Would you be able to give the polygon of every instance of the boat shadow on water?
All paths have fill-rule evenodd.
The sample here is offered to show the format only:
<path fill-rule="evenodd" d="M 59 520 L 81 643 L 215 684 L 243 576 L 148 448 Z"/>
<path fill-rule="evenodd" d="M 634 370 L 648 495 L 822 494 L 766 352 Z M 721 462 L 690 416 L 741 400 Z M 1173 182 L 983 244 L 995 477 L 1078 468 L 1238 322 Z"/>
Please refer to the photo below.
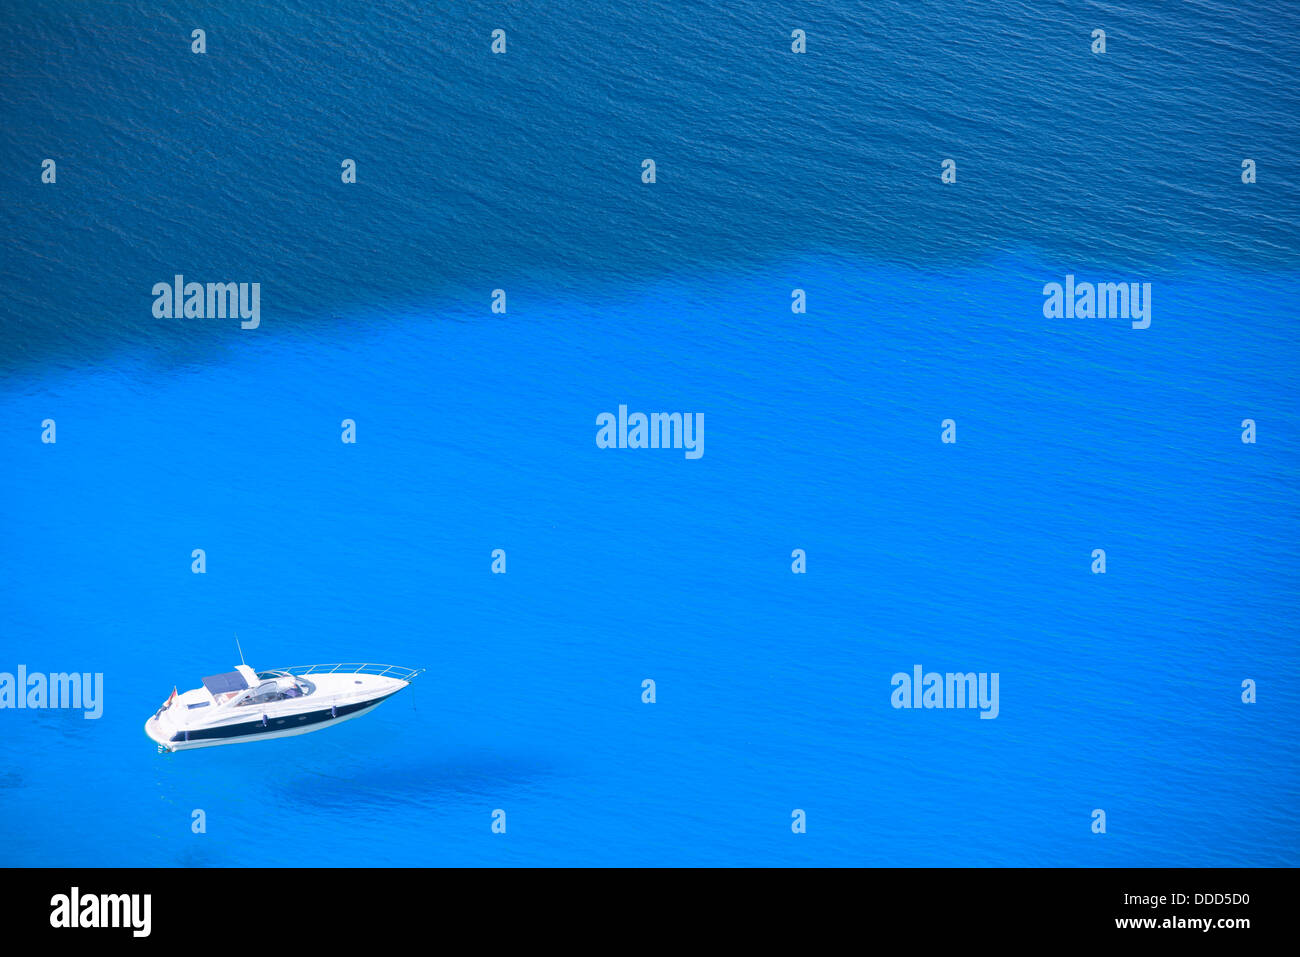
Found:
<path fill-rule="evenodd" d="M 358 761 L 352 768 L 323 771 L 312 770 L 278 781 L 273 787 L 286 803 L 318 809 L 379 808 L 401 805 L 427 808 L 448 805 L 463 808 L 467 800 L 501 801 L 522 791 L 534 790 L 558 773 L 553 764 L 531 755 L 506 755 L 485 751 L 412 763 L 397 763 L 376 767 Z"/>

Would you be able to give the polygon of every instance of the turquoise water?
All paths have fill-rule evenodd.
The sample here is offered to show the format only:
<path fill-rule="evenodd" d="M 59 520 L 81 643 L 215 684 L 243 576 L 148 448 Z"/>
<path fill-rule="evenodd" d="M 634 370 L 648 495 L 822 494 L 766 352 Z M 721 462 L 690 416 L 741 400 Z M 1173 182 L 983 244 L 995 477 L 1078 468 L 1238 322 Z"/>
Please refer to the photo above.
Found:
<path fill-rule="evenodd" d="M 396 6 L 170 11 L 143 5 L 17 10 L 5 18 L 3 386 L 0 390 L 0 670 L 103 672 L 105 713 L 0 709 L 0 859 L 15 865 L 472 864 L 1295 865 L 1296 819 L 1297 357 L 1294 151 L 1296 16 L 1285 7 L 1206 4 L 1171 21 L 1159 6 L 1080 13 L 998 4 L 937 19 L 921 8 L 780 4 L 711 10 L 578 4 L 496 11 Z M 235 632 L 252 666 L 373 658 L 429 671 L 372 715 L 316 735 L 160 757 L 141 726 L 168 693 L 235 664 Z M 153 318 L 151 287 L 179 272 L 194 279 L 262 282 L 262 324 Z M 891 676 L 914 667 L 1000 674 L 1000 714 L 891 708 Z M 1153 283 L 1151 328 L 1116 319 L 1044 319 L 1042 286 L 1066 277 Z M 598 449 L 596 416 L 619 408 L 703 413 L 704 452 Z M 1095 58 L 1086 39 L 1103 12 L 1111 46 Z M 209 53 L 188 52 L 190 24 L 208 24 Z M 788 53 L 789 23 L 809 30 L 809 54 Z M 37 182 L 43 156 L 58 156 L 58 183 Z M 486 52 L 492 27 L 510 35 L 504 58 Z M 358 183 L 339 183 L 340 158 L 358 159 Z M 940 159 L 957 157 L 958 183 L 939 183 Z M 1240 183 L 1241 157 L 1259 162 L 1260 182 Z M 639 182 L 644 157 L 657 157 L 659 182 Z M 1107 574 L 1090 574 L 1093 548 L 1107 550 Z M 207 574 L 190 573 L 192 549 L 206 549 Z M 57 444 L 39 441 L 44 418 L 57 420 Z M 791 574 L 793 549 L 807 551 L 807 575 Z M 807 291 L 808 313 L 791 313 L 793 288 Z M 1242 680 L 1258 682 L 1258 703 L 1241 703 Z M 1258 443 L 1240 441 L 1244 418 L 1257 420 Z"/>

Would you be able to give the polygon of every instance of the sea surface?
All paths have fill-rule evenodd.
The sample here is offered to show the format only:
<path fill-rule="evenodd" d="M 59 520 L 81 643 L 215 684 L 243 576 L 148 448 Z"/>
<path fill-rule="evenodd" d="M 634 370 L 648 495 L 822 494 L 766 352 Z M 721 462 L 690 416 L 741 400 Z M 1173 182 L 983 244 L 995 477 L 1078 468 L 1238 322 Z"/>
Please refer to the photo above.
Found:
<path fill-rule="evenodd" d="M 1300 499 L 1300 338 L 1294 314 L 1300 277 L 1300 9 L 1286 2 L 1086 3 L 398 3 L 5 3 L 0 5 L 0 671 L 102 673 L 104 712 L 0 709 L 0 863 L 7 865 L 622 865 L 1293 866 L 1300 863 Z M 160 755 L 142 725 L 169 693 L 237 664 L 236 636 L 255 669 L 321 661 L 378 661 L 428 670 L 369 716 L 305 737 Z M 152 288 L 174 278 L 261 283 L 261 322 L 154 317 Z M 619 409 L 703 414 L 703 452 L 598 448 L 596 416 Z M 1043 286 L 1076 280 L 1152 283 L 1150 328 L 1119 318 L 1045 318 Z M 893 708 L 892 675 L 924 671 L 998 673 L 999 710 Z"/>

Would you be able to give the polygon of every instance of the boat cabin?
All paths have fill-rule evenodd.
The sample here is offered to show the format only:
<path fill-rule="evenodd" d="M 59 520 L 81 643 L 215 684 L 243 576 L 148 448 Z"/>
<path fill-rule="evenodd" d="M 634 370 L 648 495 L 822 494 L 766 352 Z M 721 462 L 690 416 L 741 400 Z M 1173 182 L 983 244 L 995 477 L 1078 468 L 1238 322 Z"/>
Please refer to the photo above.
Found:
<path fill-rule="evenodd" d="M 201 680 L 215 704 L 221 705 L 228 704 L 232 706 L 261 705 L 309 695 L 315 691 L 315 685 L 304 677 L 296 676 L 284 671 L 270 671 L 257 673 L 245 665 L 239 665 L 235 671 L 206 677 Z"/>

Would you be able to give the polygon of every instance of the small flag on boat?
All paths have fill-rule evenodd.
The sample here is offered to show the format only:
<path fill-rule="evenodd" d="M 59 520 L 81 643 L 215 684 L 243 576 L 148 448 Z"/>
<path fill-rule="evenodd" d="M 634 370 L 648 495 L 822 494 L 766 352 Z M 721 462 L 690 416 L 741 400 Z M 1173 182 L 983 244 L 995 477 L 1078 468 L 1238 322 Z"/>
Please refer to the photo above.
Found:
<path fill-rule="evenodd" d="M 166 701 L 164 707 L 169 706 L 176 699 L 177 695 L 177 689 L 175 685 L 172 692 Z"/>

